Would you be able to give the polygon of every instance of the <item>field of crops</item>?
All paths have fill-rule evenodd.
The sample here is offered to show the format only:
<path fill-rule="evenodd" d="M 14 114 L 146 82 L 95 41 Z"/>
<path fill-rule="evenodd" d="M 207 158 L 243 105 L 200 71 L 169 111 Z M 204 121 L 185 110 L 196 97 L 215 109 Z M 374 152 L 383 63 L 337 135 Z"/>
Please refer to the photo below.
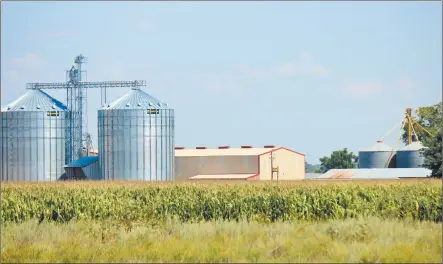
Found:
<path fill-rule="evenodd" d="M 2 184 L 1 217 L 3 224 L 24 222 L 33 219 L 52 222 L 67 222 L 73 220 L 107 220 L 156 222 L 174 218 L 182 222 L 195 222 L 219 220 L 230 221 L 251 221 L 265 223 L 269 222 L 299 220 L 312 221 L 366 217 L 371 216 L 387 219 L 405 219 L 441 222 L 442 216 L 442 186 L 440 180 L 422 180 L 420 181 L 405 181 L 379 182 L 375 181 L 338 183 L 324 182 L 273 183 L 235 184 L 211 183 L 129 183 L 115 182 L 111 183 L 97 182 L 33 183 L 12 183 Z"/>
<path fill-rule="evenodd" d="M 14 263 L 25 262 L 96 262 L 195 262 L 303 262 L 352 262 L 379 262 L 436 263 L 442 260 L 441 226 L 442 210 L 442 189 L 441 180 L 421 180 L 391 181 L 304 181 L 279 183 L 261 182 L 236 183 L 230 182 L 188 183 L 104 182 L 12 183 L 2 183 L 1 192 L 1 261 Z"/>
<path fill-rule="evenodd" d="M 2 244 L 1 253 L 1 261 L 7 263 L 164 263 L 321 263 L 442 263 L 442 234 L 441 223 L 400 220 L 385 220 L 377 218 L 334 220 L 315 222 L 299 221 L 267 224 L 242 221 L 238 222 L 225 222 L 181 223 L 177 221 L 168 221 L 164 224 L 155 226 L 141 223 L 132 226 L 114 225 L 106 221 L 95 221 L 91 220 L 66 223 L 41 222 L 34 220 L 19 224 L 11 224 L 2 228 L 1 237 Z"/>

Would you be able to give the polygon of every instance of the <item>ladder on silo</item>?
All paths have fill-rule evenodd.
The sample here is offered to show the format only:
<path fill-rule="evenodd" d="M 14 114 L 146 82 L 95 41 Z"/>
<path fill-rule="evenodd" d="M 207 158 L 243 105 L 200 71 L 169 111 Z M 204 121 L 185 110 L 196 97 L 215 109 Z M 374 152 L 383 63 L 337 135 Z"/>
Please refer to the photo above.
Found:
<path fill-rule="evenodd" d="M 8 180 L 9 180 L 10 173 L 11 169 L 13 172 L 14 166 L 13 158 L 14 160 L 13 153 L 17 151 L 15 150 L 14 149 L 13 137 L 12 126 L 12 118 L 9 117 L 8 120 L 8 136 L 7 134 L 8 148 L 7 150 L 8 154 L 8 161 L 6 173 L 7 174 L 3 176 Z M 19 119 L 17 117 L 17 123 Z"/>

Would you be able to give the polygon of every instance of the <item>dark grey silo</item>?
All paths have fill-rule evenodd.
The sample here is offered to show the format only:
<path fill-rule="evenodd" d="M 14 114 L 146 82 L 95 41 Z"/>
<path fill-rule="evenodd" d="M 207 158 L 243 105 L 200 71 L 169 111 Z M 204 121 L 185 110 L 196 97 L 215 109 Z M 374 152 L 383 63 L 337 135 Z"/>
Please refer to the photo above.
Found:
<path fill-rule="evenodd" d="M 396 162 L 396 156 L 393 152 L 393 148 L 385 144 L 381 141 L 377 141 L 377 143 L 369 148 L 365 149 L 359 151 L 359 168 L 395 168 Z M 387 166 L 388 160 L 389 162 L 388 166 Z M 389 161 L 390 157 L 392 160 Z M 392 154 L 392 158 L 391 157 Z"/>
<path fill-rule="evenodd" d="M 418 141 L 415 141 L 410 144 L 403 149 L 398 151 L 397 154 L 397 168 L 418 168 L 422 167 L 424 161 L 424 157 L 422 156 L 421 151 L 423 149 L 423 145 Z"/>

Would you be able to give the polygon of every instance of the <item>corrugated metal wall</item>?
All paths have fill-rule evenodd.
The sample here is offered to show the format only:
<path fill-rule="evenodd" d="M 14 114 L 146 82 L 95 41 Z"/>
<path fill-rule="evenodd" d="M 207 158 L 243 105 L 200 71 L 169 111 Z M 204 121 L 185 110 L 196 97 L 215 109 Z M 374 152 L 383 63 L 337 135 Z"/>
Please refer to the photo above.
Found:
<path fill-rule="evenodd" d="M 396 160 L 396 155 L 391 152 L 385 151 L 368 151 L 364 152 L 359 152 L 359 168 L 385 168 L 388 161 L 389 161 L 389 163 L 388 167 L 391 168 L 395 168 Z M 389 160 L 392 154 L 392 157 L 390 161 Z"/>
<path fill-rule="evenodd" d="M 174 110 L 170 109 L 159 109 L 158 113 L 144 109 L 111 109 L 109 110 L 98 110 L 99 150 L 100 169 L 105 180 L 144 180 L 148 181 L 165 180 L 171 180 L 175 178 L 174 171 Z"/>
<path fill-rule="evenodd" d="M 1 172 L 3 181 L 55 181 L 64 173 L 63 166 L 65 162 L 66 124 L 67 112 L 58 110 L 59 116 L 48 116 L 46 112 L 40 111 L 12 111 L 10 112 L 2 112 L 1 118 L 2 126 L 2 165 Z"/>
<path fill-rule="evenodd" d="M 419 150 L 415 150 L 413 151 L 398 151 L 397 154 L 397 168 L 421 168 L 424 162 L 424 158 L 421 154 Z"/>
<path fill-rule="evenodd" d="M 200 156 L 196 157 L 175 157 L 176 173 L 176 179 L 181 180 L 186 180 L 197 175 L 209 175 L 232 174 L 251 174 L 258 173 L 258 156 Z"/>

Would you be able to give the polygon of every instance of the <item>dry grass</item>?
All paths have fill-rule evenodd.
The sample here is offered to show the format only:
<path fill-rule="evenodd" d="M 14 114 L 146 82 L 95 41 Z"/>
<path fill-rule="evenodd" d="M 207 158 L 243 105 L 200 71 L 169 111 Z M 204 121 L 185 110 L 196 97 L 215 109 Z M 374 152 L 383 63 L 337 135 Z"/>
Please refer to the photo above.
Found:
<path fill-rule="evenodd" d="M 426 222 L 396 221 L 371 218 L 362 220 L 349 219 L 343 221 L 339 220 L 317 223 L 276 223 L 267 225 L 255 223 L 213 222 L 194 224 L 184 224 L 174 221 L 169 221 L 165 225 L 154 227 L 142 224 L 124 223 L 114 225 L 109 222 L 73 222 L 65 224 L 43 223 L 39 224 L 35 221 L 4 227 L 1 234 L 2 242 L 1 257 L 3 262 L 79 262 L 83 263 L 92 262 L 164 262 L 261 262 L 296 262 L 301 263 L 318 262 L 340 263 L 347 262 L 355 263 L 359 262 L 374 263 L 384 262 L 425 263 L 442 263 L 442 231 L 441 224 Z"/>

